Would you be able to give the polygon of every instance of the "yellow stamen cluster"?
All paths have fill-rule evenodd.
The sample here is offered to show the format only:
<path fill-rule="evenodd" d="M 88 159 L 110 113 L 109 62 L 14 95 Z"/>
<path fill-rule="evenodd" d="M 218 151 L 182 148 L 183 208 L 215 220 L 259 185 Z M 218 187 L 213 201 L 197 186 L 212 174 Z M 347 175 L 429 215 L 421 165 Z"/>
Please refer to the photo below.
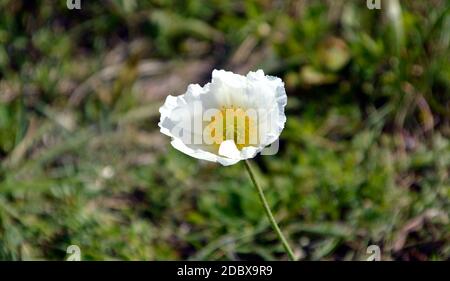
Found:
<path fill-rule="evenodd" d="M 256 115 L 239 107 L 232 106 L 227 108 L 223 107 L 212 116 L 210 122 L 206 128 L 205 133 L 207 138 L 215 145 L 219 147 L 222 142 L 226 140 L 234 140 L 237 147 L 240 150 L 245 147 L 252 145 L 256 145 L 257 141 L 257 130 Z"/>

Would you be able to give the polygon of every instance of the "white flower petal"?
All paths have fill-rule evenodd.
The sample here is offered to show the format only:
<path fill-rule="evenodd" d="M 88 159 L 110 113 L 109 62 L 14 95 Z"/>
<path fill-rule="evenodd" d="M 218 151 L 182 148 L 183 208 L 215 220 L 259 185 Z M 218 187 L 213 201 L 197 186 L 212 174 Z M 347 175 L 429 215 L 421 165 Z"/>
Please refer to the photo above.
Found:
<path fill-rule="evenodd" d="M 246 147 L 245 147 L 240 151 L 241 159 L 247 159 L 255 157 L 257 153 L 258 153 L 265 147 L 259 147 L 261 148 L 250 146 Z"/>
<path fill-rule="evenodd" d="M 245 77 L 241 75 L 235 74 L 231 72 L 222 70 L 214 70 L 212 73 L 212 81 L 210 85 L 210 90 L 216 104 L 222 106 L 228 107 L 232 105 L 237 106 L 241 106 L 246 105 L 247 101 L 247 97 L 245 91 L 247 82 Z"/>
<path fill-rule="evenodd" d="M 201 147 L 196 148 L 196 149 L 191 146 L 188 146 L 181 141 L 181 139 L 174 139 L 171 143 L 174 148 L 192 157 L 213 162 L 217 162 L 217 160 L 218 156 L 205 150 L 201 149 Z"/>
<path fill-rule="evenodd" d="M 218 150 L 219 155 L 232 159 L 236 159 L 240 160 L 241 156 L 240 152 L 237 147 L 234 141 L 235 140 L 225 140 L 220 144 L 219 151 Z"/>
<path fill-rule="evenodd" d="M 235 164 L 241 160 L 242 159 L 231 159 L 229 158 L 219 157 L 217 162 L 223 165 L 224 166 L 234 165 Z"/>

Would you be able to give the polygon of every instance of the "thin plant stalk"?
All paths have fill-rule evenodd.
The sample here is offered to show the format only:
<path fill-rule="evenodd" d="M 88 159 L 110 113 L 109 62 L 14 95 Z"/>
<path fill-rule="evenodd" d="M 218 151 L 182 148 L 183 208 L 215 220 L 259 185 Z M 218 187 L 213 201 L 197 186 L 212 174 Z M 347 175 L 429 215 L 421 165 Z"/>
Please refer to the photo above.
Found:
<path fill-rule="evenodd" d="M 271 224 L 282 244 L 284 248 L 290 259 L 294 261 L 295 259 L 294 253 L 288 243 L 280 229 L 271 211 L 262 189 L 257 180 L 250 163 L 249 160 L 245 160 L 244 162 L 247 170 L 252 181 L 258 193 L 261 202 L 264 208 L 266 214 Z"/>

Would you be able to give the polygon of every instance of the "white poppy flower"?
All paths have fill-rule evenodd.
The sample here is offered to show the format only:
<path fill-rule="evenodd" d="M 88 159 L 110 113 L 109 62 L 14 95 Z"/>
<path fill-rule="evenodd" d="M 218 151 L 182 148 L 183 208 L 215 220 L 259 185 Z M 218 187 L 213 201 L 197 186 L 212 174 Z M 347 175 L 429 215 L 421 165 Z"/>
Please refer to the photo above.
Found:
<path fill-rule="evenodd" d="M 159 110 L 161 114 L 159 125 L 161 132 L 172 138 L 172 146 L 182 152 L 196 158 L 219 163 L 223 165 L 232 165 L 243 159 L 252 158 L 266 147 L 277 141 L 284 127 L 286 120 L 284 112 L 287 100 L 284 84 L 280 78 L 265 75 L 263 71 L 250 72 L 245 76 L 222 70 L 213 70 L 212 75 L 212 81 L 202 87 L 197 84 L 189 85 L 186 93 L 179 96 L 168 96 L 164 104 Z"/>

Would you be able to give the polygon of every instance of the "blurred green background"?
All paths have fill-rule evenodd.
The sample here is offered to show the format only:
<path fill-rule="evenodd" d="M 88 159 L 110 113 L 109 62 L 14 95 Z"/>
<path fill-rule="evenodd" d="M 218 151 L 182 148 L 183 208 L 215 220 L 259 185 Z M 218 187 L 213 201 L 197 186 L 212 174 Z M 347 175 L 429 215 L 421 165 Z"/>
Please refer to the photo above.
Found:
<path fill-rule="evenodd" d="M 168 137 L 158 133 L 159 108 L 167 94 L 181 95 L 190 83 L 205 83 L 210 80 L 212 68 L 224 69 L 243 74 L 260 68 L 283 79 L 288 93 L 287 121 L 278 155 L 258 157 L 253 161 L 275 215 L 298 257 L 303 260 L 367 260 L 367 246 L 374 244 L 380 246 L 383 260 L 450 260 L 450 142 L 450 3 L 444 0 L 416 1 L 382 0 L 382 9 L 368 9 L 365 1 L 287 1 L 163 0 L 141 1 L 131 0 L 81 1 L 82 10 L 68 10 L 65 0 L 42 1 L 0 0 L 0 259 L 28 260 L 35 259 L 61 260 L 67 257 L 66 248 L 73 243 L 80 247 L 83 260 L 288 260 L 269 224 L 242 163 L 227 167 L 195 160 L 171 148 Z"/>

